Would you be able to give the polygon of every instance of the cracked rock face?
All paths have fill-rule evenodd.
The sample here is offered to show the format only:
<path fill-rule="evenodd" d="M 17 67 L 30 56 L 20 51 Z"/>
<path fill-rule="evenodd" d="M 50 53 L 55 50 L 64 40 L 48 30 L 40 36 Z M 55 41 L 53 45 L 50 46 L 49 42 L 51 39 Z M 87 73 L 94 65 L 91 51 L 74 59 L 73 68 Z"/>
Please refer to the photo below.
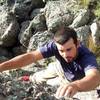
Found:
<path fill-rule="evenodd" d="M 23 100 L 21 99 L 26 100 L 56 100 L 56 97 L 55 99 L 54 94 L 56 90 L 56 88 L 50 86 L 45 84 L 46 83 L 39 84 L 28 82 L 26 82 L 19 80 L 18 76 L 16 76 L 17 74 L 19 73 L 17 73 L 13 71 L 13 75 L 15 73 L 16 75 L 15 75 L 16 77 L 15 78 L 9 74 L 9 75 L 5 73 L 1 74 L 0 75 L 0 98 L 3 98 L 0 100 L 9 100 L 7 99 L 12 100 L 12 99 L 15 100 Z"/>
<path fill-rule="evenodd" d="M 55 96 L 56 91 L 58 87 L 59 86 L 51 86 L 46 84 L 45 82 L 41 83 L 38 84 L 34 82 L 35 83 L 32 83 L 28 81 L 22 81 L 20 78 L 21 75 L 24 74 L 32 74 L 26 71 L 20 70 L 14 70 L 12 71 L 8 71 L 1 73 L 0 74 L 0 100 L 76 100 L 78 99 L 68 98 L 64 98 L 64 97 L 57 99 Z"/>
<path fill-rule="evenodd" d="M 0 15 L 0 46 L 7 47 L 14 45 L 16 41 L 17 35 L 17 34 L 19 31 L 19 25 L 14 14 L 11 12 L 4 11 L 3 13 L 1 10 Z"/>
<path fill-rule="evenodd" d="M 58 86 L 51 86 L 46 84 L 45 82 L 43 83 L 38 84 L 34 82 L 35 83 L 32 83 L 28 81 L 23 81 L 21 80 L 21 76 L 25 75 L 29 75 L 33 73 L 34 72 L 30 72 L 20 69 L 21 70 L 16 70 L 8 71 L 1 73 L 0 74 L 0 100 L 99 100 L 100 94 L 100 89 L 98 88 L 96 92 L 96 90 L 88 92 L 82 92 L 78 93 L 72 98 L 65 97 L 59 98 L 59 99 L 55 97 L 56 89 L 57 91 Z"/>
<path fill-rule="evenodd" d="M 65 3 L 66 5 L 66 1 L 64 2 L 63 0 L 62 2 L 58 1 L 50 1 L 52 2 L 48 2 L 45 7 L 44 12 L 45 12 L 46 22 L 48 29 L 49 30 L 53 31 L 59 27 L 63 24 L 66 26 L 70 25 L 72 23 L 74 16 L 71 12 L 66 6 Z"/>

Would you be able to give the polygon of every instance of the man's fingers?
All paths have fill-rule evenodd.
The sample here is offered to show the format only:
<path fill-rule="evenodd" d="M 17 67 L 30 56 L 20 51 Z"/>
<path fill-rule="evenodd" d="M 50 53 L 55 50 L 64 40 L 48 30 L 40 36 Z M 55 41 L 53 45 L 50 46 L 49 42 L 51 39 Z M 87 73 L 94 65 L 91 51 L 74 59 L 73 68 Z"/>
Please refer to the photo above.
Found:
<path fill-rule="evenodd" d="M 66 92 L 67 86 L 61 86 L 57 89 L 56 96 L 58 98 L 59 98 L 63 96 L 64 96 L 65 92 Z"/>
<path fill-rule="evenodd" d="M 58 99 L 59 97 L 59 95 L 62 88 L 62 86 L 61 86 L 57 89 L 56 96 Z"/>
<path fill-rule="evenodd" d="M 57 99 L 58 98 L 65 97 L 73 97 L 77 92 L 77 87 L 76 89 L 75 85 L 63 85 L 65 86 L 60 86 L 57 91 L 56 94 Z"/>
<path fill-rule="evenodd" d="M 77 91 L 75 89 L 74 90 L 72 86 L 69 86 L 66 91 L 65 95 L 63 96 L 68 97 L 73 97 L 76 93 Z"/>
<path fill-rule="evenodd" d="M 59 97 L 61 97 L 65 95 L 67 88 L 66 84 L 64 87 L 63 85 L 60 91 Z"/>
<path fill-rule="evenodd" d="M 67 97 L 71 97 L 71 93 L 72 91 L 71 87 L 67 87 L 69 88 L 67 89 L 64 96 Z"/>
<path fill-rule="evenodd" d="M 76 91 L 71 91 L 70 96 L 71 97 L 73 97 L 76 93 Z"/>

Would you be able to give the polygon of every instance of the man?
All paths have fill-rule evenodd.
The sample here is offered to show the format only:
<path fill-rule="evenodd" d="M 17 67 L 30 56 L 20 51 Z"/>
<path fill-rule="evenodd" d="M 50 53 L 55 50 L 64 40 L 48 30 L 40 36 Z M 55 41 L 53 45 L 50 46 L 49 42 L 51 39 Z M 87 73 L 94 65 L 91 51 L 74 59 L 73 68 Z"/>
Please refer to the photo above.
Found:
<path fill-rule="evenodd" d="M 46 58 L 53 56 L 55 56 L 57 59 L 57 67 L 60 73 L 64 73 L 64 78 L 67 78 L 64 80 L 67 80 L 71 82 L 68 84 L 64 84 L 59 87 L 56 93 L 56 97 L 60 97 L 65 96 L 74 97 L 72 96 L 78 92 L 85 91 L 87 91 L 93 89 L 99 85 L 100 79 L 100 74 L 98 70 L 97 65 L 96 59 L 92 53 L 86 48 L 82 45 L 81 45 L 77 39 L 77 35 L 75 31 L 71 28 L 67 27 L 60 27 L 55 33 L 54 40 L 48 43 L 44 46 L 35 51 L 32 51 L 28 53 L 21 55 L 18 56 L 8 61 L 4 62 L 0 64 L 0 71 L 8 70 L 16 68 L 21 68 L 21 67 L 37 61 L 41 59 Z M 45 76 L 47 72 L 43 73 L 44 75 L 39 74 L 39 77 L 46 79 L 54 76 L 57 75 L 57 72 L 53 70 L 53 71 L 49 68 L 51 70 L 50 73 L 49 72 L 48 68 L 48 74 L 50 74 L 52 75 L 50 76 Z M 52 68 L 56 68 L 56 64 L 54 62 L 54 67 L 52 63 Z M 34 75 L 35 79 L 38 78 L 36 75 Z M 58 67 L 59 65 L 61 68 Z M 59 70 L 60 68 L 61 70 L 61 71 Z M 44 77 L 41 77 L 42 76 Z"/>

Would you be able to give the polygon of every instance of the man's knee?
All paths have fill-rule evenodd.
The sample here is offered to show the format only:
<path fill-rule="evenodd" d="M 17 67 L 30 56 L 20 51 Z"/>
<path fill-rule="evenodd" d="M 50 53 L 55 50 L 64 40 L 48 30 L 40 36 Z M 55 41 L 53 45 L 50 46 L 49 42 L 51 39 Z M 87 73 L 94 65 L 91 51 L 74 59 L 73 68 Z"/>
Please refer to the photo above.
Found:
<path fill-rule="evenodd" d="M 46 67 L 48 68 L 41 71 L 37 72 L 30 76 L 30 81 L 33 82 L 40 83 L 45 82 L 49 79 L 56 77 L 57 75 L 55 72 L 54 68 L 52 67 L 55 67 L 51 64 L 48 65 L 50 66 Z"/>
<path fill-rule="evenodd" d="M 46 82 L 47 80 L 52 79 L 56 77 L 61 77 L 59 78 L 63 81 L 62 82 L 64 81 L 64 83 L 66 79 L 65 78 L 63 70 L 60 64 L 61 63 L 55 62 L 53 62 L 49 64 L 47 68 L 48 69 L 43 70 L 39 72 L 37 72 L 34 74 L 30 76 L 30 81 L 38 83 Z"/>
<path fill-rule="evenodd" d="M 43 76 L 44 74 L 44 70 L 42 70 L 42 71 L 34 73 L 33 75 L 30 75 L 30 81 L 34 83 L 41 83 L 46 81 Z"/>

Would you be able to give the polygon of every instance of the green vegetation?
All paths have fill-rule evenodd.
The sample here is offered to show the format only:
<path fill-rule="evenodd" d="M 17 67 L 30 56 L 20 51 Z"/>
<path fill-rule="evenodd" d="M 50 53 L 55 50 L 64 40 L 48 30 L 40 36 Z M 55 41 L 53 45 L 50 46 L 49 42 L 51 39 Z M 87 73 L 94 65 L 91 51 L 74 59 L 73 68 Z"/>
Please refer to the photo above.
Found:
<path fill-rule="evenodd" d="M 100 57 L 97 58 L 97 62 L 100 66 Z"/>
<path fill-rule="evenodd" d="M 99 66 L 99 70 L 100 68 L 100 46 L 96 46 L 93 42 L 93 40 L 91 36 L 89 38 L 89 42 L 88 47 L 95 55 L 97 59 L 97 62 Z"/>
<path fill-rule="evenodd" d="M 86 7 L 86 9 L 91 1 L 94 6 L 96 5 L 96 8 L 94 8 L 94 12 L 96 16 L 96 17 L 100 19 L 100 0 L 96 1 L 97 0 L 78 0 L 78 4 L 82 7 L 84 7 L 82 8 Z M 92 2 L 97 2 L 97 4 L 96 4 Z"/>
<path fill-rule="evenodd" d="M 98 1 L 97 4 L 95 11 L 94 11 L 96 16 L 98 16 L 96 17 L 100 19 L 100 1 Z"/>
<path fill-rule="evenodd" d="M 95 44 L 94 43 L 92 37 L 90 36 L 89 38 L 88 49 L 89 47 L 91 51 L 95 53 L 96 57 L 100 57 L 100 46 L 99 46 Z"/>
<path fill-rule="evenodd" d="M 91 0 L 80 0 L 80 4 L 84 6 L 85 7 L 88 5 Z"/>

